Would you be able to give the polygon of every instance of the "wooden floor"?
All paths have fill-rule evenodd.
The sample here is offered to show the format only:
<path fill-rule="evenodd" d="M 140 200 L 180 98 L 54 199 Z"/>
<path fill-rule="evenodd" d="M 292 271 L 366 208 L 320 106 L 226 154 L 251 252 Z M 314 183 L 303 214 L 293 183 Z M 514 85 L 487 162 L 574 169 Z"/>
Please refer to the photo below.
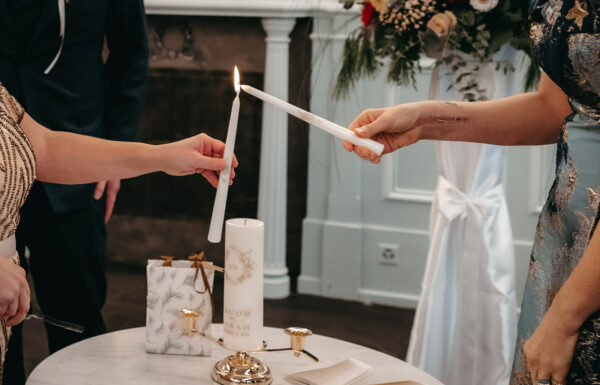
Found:
<path fill-rule="evenodd" d="M 369 347 L 403 359 L 406 353 L 414 311 L 384 306 L 370 306 L 358 303 L 297 294 L 283 300 L 266 300 L 264 312 L 265 325 L 278 327 L 297 326 L 307 327 L 315 333 L 349 341 Z M 107 303 L 104 309 L 104 314 L 107 326 L 110 331 L 142 326 L 145 324 L 146 288 L 145 269 L 125 267 L 116 265 L 108 267 L 108 279 L 109 289 Z M 24 330 L 26 370 L 30 373 L 32 369 L 48 355 L 48 350 L 43 326 L 38 320 L 25 321 Z M 215 323 L 222 323 L 222 299 L 223 279 L 215 278 Z"/>

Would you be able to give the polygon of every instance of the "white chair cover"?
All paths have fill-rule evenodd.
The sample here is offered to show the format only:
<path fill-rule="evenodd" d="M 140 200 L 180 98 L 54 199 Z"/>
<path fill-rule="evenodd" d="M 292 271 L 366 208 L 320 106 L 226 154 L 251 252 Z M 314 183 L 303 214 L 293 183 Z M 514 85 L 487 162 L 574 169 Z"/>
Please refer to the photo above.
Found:
<path fill-rule="evenodd" d="M 407 361 L 436 377 L 446 385 L 508 385 L 515 343 L 517 323 L 514 271 L 514 254 L 512 232 L 503 187 L 505 151 L 502 147 L 479 144 L 455 142 L 436 142 L 439 179 L 431 212 L 430 225 L 431 241 L 419 304 L 416 313 L 409 347 Z M 510 91 L 510 74 L 496 69 L 496 63 L 471 63 L 479 66 L 478 81 L 490 99 L 506 96 Z M 449 90 L 451 71 L 445 66 L 437 66 L 434 71 L 430 91 L 431 99 L 458 100 L 463 99 L 454 89 Z M 503 50 L 504 56 L 497 60 L 509 60 L 513 57 L 511 50 Z"/>

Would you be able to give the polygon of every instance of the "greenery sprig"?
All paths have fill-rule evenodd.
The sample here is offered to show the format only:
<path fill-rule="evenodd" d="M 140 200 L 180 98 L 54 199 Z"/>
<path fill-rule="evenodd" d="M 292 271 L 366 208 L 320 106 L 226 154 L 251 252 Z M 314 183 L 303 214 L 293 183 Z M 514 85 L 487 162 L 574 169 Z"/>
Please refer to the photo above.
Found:
<path fill-rule="evenodd" d="M 483 63 L 490 60 L 493 54 L 497 53 L 504 44 L 509 44 L 532 58 L 528 40 L 527 2 L 516 0 L 371 0 L 362 3 L 362 18 L 363 26 L 350 35 L 345 42 L 342 65 L 338 77 L 335 92 L 337 98 L 345 97 L 360 78 L 373 76 L 387 64 L 387 80 L 402 85 L 416 86 L 416 75 L 421 69 L 419 63 L 422 55 L 428 55 L 447 65 L 453 73 L 454 84 L 450 87 L 459 85 L 458 90 L 465 100 L 471 101 L 484 99 L 485 90 L 478 85 L 475 79 L 469 78 L 479 69 L 468 64 L 460 53 L 465 53 Z M 525 80 L 524 89 L 530 89 L 539 81 L 540 71 L 533 58 Z M 507 72 L 516 70 L 511 64 L 497 65 L 496 70 Z M 357 0 L 344 0 L 344 7 L 353 7 Z M 490 5 L 495 4 L 492 9 L 481 10 L 478 3 Z"/>

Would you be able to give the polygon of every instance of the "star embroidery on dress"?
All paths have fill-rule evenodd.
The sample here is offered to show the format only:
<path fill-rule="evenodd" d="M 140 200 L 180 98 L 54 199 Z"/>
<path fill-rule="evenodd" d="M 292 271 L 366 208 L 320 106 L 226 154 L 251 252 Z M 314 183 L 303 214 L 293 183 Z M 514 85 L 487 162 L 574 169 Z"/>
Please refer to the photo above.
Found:
<path fill-rule="evenodd" d="M 581 30 L 583 22 L 583 19 L 589 15 L 586 3 L 582 4 L 579 0 L 575 0 L 575 5 L 571 8 L 565 18 L 569 20 L 574 20 L 574 22 Z"/>

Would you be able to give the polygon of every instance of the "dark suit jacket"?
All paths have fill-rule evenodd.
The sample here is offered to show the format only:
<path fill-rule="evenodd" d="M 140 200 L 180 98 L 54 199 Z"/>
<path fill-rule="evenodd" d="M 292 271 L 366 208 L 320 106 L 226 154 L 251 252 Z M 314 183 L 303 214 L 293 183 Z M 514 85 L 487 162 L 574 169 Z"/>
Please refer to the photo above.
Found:
<path fill-rule="evenodd" d="M 53 130 L 67 131 L 109 139 L 129 141 L 135 138 L 141 107 L 141 100 L 148 72 L 148 49 L 143 0 L 70 0 L 66 5 L 65 39 L 62 54 L 48 76 L 43 73 L 57 53 L 61 42 L 59 14 L 57 0 L 43 0 L 39 2 L 43 8 L 41 15 L 30 41 L 22 41 L 14 24 L 19 22 L 10 15 L 7 0 L 0 0 L 0 80 L 33 118 L 43 125 Z M 93 185 L 66 186 L 46 183 L 44 187 L 52 206 L 56 212 L 63 212 L 88 206 L 92 202 Z M 110 52 L 107 62 L 103 64 L 102 53 L 105 36 Z"/>

